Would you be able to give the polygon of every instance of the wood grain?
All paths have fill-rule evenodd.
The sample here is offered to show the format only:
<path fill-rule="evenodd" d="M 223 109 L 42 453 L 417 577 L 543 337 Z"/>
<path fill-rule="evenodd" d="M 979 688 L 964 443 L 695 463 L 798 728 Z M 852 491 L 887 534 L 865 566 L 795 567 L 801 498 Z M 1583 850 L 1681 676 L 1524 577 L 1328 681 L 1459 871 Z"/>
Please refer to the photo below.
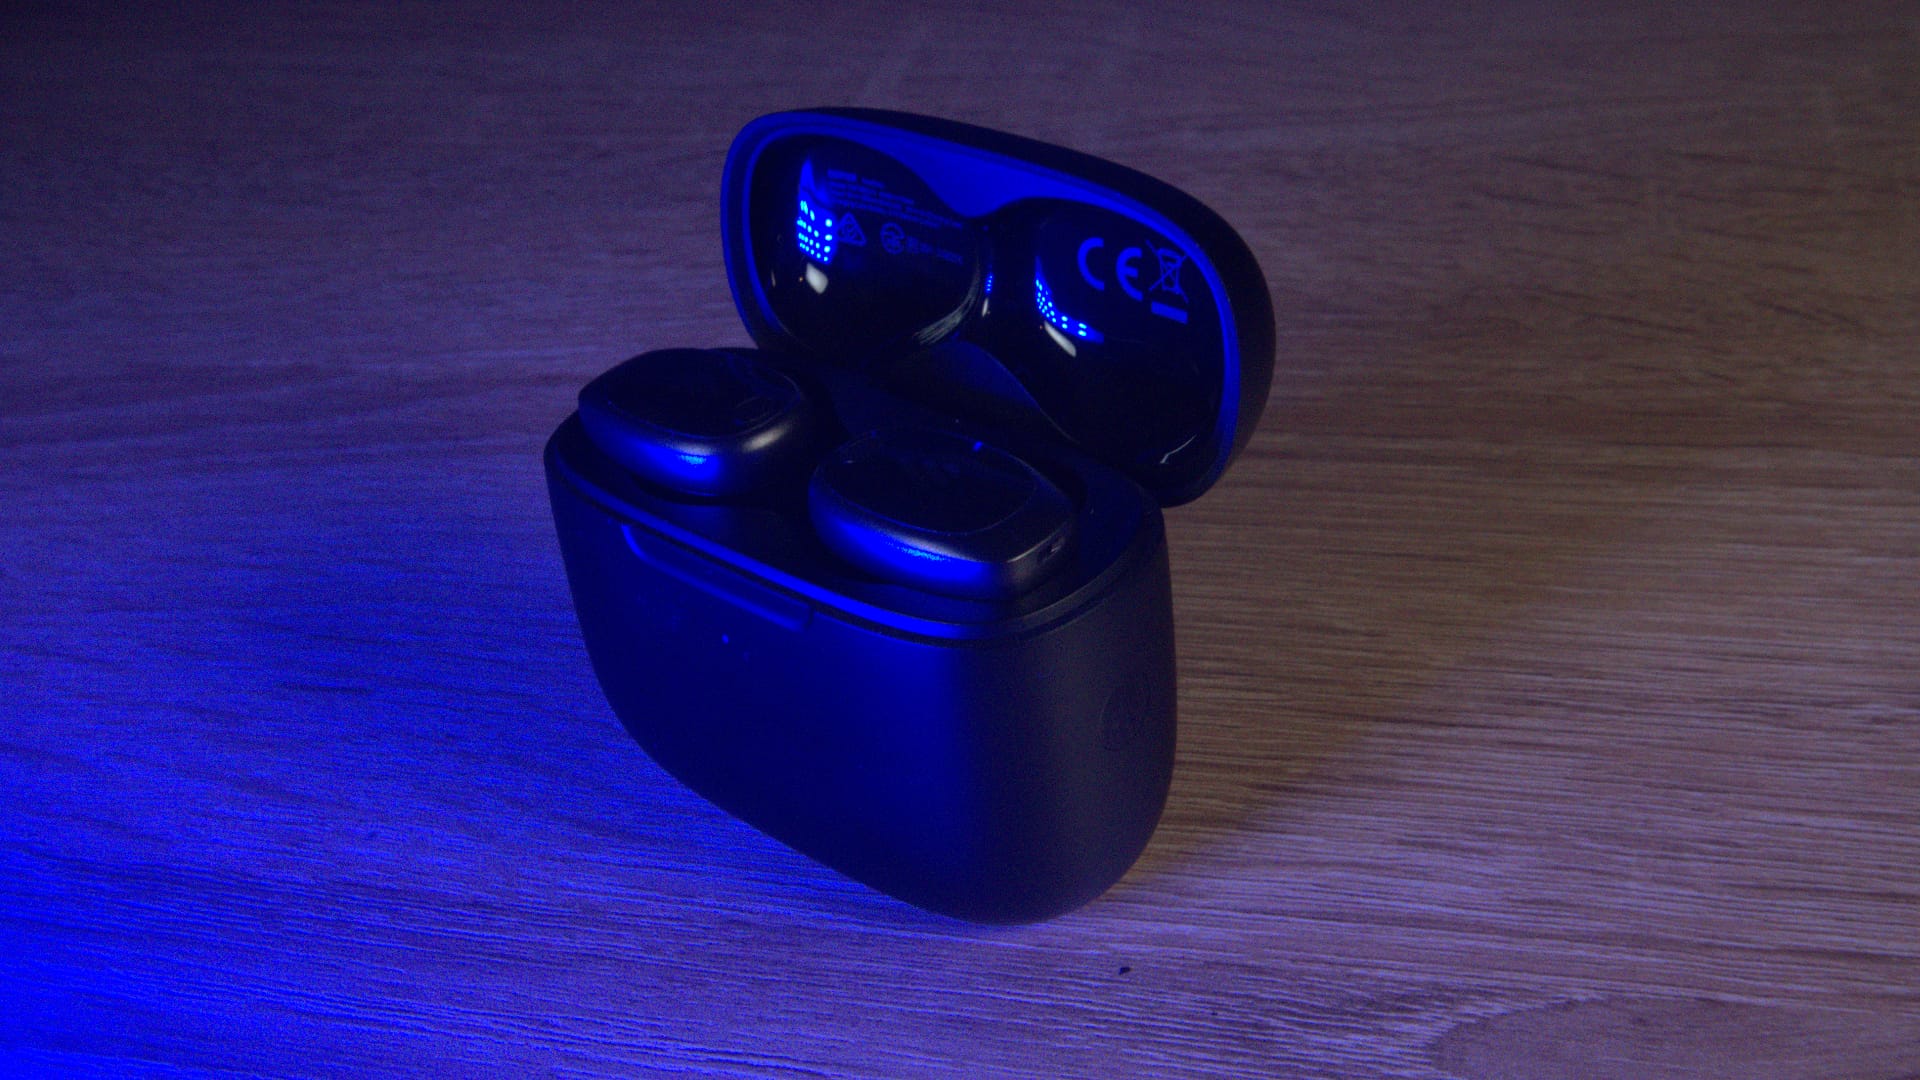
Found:
<path fill-rule="evenodd" d="M 1920 7 L 1769 2 L 1706 7 L 1119 5 L 617 5 L 6 7 L 0 44 L 0 1074 L 27 1076 L 596 1076 L 1709 1077 L 1910 1080 L 1920 1073 Z M 611 718 L 584 659 L 550 530 L 537 451 L 586 378 L 641 348 L 745 342 L 722 276 L 714 202 L 731 134 L 762 111 L 817 104 L 875 105 L 944 114 L 1098 152 L 1192 190 L 1240 228 L 1265 267 L 1279 317 L 1280 367 L 1260 434 L 1216 490 L 1171 514 L 1181 679 L 1181 758 L 1164 825 L 1139 867 L 1103 900 L 1048 925 L 986 930 L 927 917 L 834 876 L 708 807 L 652 766 Z"/>

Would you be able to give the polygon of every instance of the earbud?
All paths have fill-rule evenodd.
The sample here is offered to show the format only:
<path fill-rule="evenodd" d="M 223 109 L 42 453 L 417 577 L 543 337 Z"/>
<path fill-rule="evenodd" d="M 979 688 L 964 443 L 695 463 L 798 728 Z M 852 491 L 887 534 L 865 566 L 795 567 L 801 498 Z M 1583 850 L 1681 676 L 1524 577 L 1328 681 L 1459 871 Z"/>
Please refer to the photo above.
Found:
<path fill-rule="evenodd" d="M 1073 501 L 1044 475 L 1012 454 L 956 434 L 930 429 L 903 428 L 866 434 L 831 451 L 812 472 L 807 501 L 814 529 L 826 546 L 849 564 L 881 579 L 951 596 L 986 599 L 1016 595 L 1036 585 L 1068 550 L 1074 531 Z M 731 498 L 796 483 L 815 453 L 815 409 L 798 383 L 750 350 L 668 349 L 636 356 L 589 383 L 579 394 L 580 417 L 593 443 L 622 466 L 658 487 L 711 498 Z"/>
<path fill-rule="evenodd" d="M 1064 492 L 1031 466 L 1008 453 L 961 436 L 933 430 L 905 429 L 868 433 L 834 450 L 815 470 L 809 488 L 809 509 L 818 535 L 839 557 L 875 576 L 952 596 L 986 599 L 1020 594 L 1040 581 L 1067 551 L 1074 535 L 1073 504 Z"/>
<path fill-rule="evenodd" d="M 798 383 L 748 350 L 666 349 L 639 355 L 591 381 L 579 394 L 579 414 L 590 438 L 602 451 L 646 481 L 678 492 L 711 497 L 737 496 L 767 486 L 784 475 L 800 476 L 807 457 L 815 424 L 812 407 Z"/>

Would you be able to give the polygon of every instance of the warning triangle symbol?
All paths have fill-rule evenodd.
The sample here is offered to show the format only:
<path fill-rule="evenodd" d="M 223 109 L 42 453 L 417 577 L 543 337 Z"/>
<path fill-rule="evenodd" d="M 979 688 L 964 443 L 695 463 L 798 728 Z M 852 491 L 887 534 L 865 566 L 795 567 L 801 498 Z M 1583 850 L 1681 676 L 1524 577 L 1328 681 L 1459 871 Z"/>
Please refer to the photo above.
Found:
<path fill-rule="evenodd" d="M 836 229 L 838 243 L 848 246 L 864 246 L 867 242 L 863 232 L 856 218 L 849 211 L 839 222 Z"/>

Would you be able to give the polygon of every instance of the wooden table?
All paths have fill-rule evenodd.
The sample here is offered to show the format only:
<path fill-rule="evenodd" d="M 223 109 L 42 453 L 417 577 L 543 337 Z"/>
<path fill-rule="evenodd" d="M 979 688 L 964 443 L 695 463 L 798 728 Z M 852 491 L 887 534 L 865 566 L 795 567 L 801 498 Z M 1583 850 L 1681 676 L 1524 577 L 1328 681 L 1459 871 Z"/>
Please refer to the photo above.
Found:
<path fill-rule="evenodd" d="M 1920 1073 L 1920 13 L 1910 4 L 1622 5 L 1585 15 L 1530 5 L 1183 9 L 1065 2 L 1034 15 L 964 6 L 500 5 L 61 12 L 9 5 L 0 26 L 0 1076 L 1705 1077 L 1901 1080 Z M 1221 485 L 1169 517 L 1180 637 L 1181 756 L 1164 824 L 1140 865 L 1103 900 L 1037 927 L 984 929 L 925 915 L 840 878 L 737 823 L 668 779 L 619 729 L 588 670 L 551 532 L 538 451 L 585 379 L 643 348 L 746 342 L 722 276 L 715 194 L 727 140 L 758 113 L 813 104 L 867 104 L 949 115 L 1106 155 L 1190 189 L 1239 227 L 1265 266 L 1279 319 L 1279 371 L 1259 435 Z"/>

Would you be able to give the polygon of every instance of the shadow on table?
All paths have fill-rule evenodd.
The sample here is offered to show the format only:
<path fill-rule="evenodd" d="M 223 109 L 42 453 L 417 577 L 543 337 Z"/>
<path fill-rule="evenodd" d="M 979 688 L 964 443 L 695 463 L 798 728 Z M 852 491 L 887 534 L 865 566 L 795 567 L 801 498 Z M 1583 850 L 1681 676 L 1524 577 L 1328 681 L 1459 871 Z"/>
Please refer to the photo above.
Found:
<path fill-rule="evenodd" d="M 1138 884 L 1205 851 L 1245 839 L 1256 820 L 1288 817 L 1308 799 L 1378 781 L 1381 765 L 1353 766 L 1356 748 L 1384 725 L 1440 727 L 1469 721 L 1433 694 L 1437 685 L 1505 680 L 1512 672 L 1472 673 L 1516 623 L 1583 600 L 1582 569 L 1609 559 L 1708 448 L 1768 437 L 1737 405 L 1695 391 L 1715 362 L 1677 337 L 1644 334 L 1598 318 L 1517 303 L 1448 315 L 1433 327 L 1370 335 L 1327 333 L 1293 347 L 1331 360 L 1328 371 L 1295 380 L 1280 374 L 1261 431 L 1217 491 L 1169 514 L 1181 672 L 1180 757 L 1160 832 L 1128 881 Z"/>

